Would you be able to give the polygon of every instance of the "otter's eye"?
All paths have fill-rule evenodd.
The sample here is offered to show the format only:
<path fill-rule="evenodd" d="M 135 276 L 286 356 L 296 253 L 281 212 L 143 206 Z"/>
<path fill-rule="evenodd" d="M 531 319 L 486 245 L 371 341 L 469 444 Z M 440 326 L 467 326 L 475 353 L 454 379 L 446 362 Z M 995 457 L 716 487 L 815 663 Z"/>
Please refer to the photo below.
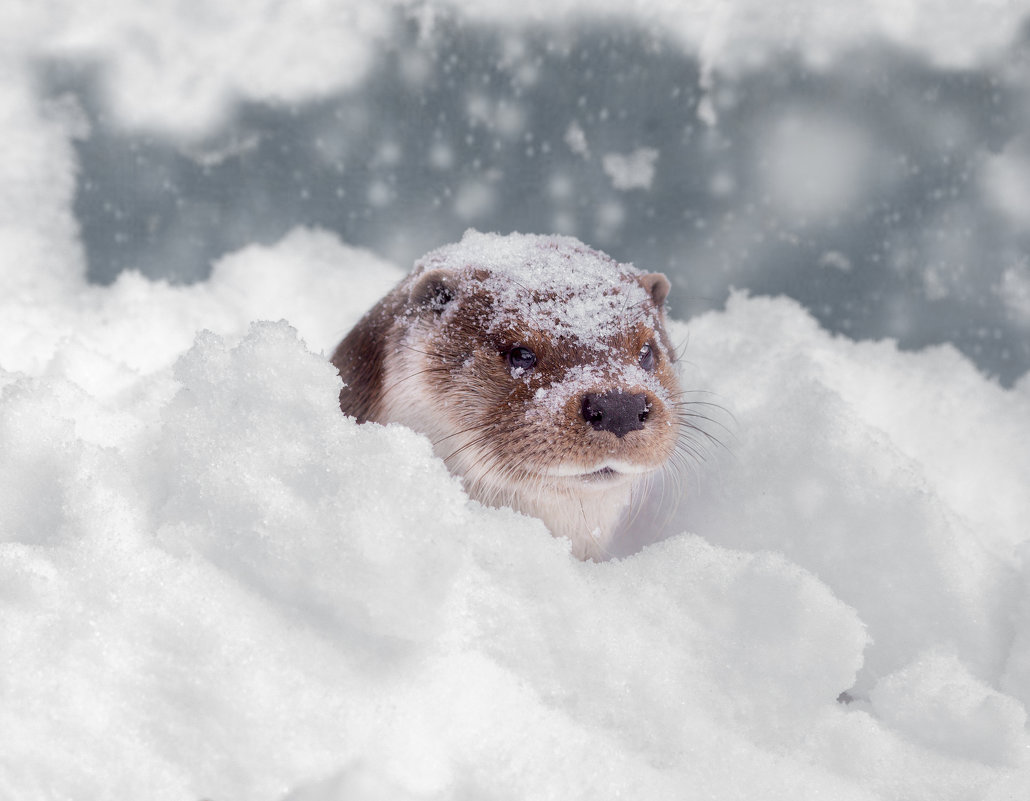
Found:
<path fill-rule="evenodd" d="M 507 353 L 507 359 L 509 366 L 513 369 L 526 371 L 532 368 L 536 363 L 537 359 L 533 351 L 525 347 L 520 346 L 516 346 Z"/>
<path fill-rule="evenodd" d="M 650 344 L 645 344 L 640 350 L 638 359 L 640 367 L 646 371 L 650 372 L 655 369 L 655 358 L 653 349 Z"/>

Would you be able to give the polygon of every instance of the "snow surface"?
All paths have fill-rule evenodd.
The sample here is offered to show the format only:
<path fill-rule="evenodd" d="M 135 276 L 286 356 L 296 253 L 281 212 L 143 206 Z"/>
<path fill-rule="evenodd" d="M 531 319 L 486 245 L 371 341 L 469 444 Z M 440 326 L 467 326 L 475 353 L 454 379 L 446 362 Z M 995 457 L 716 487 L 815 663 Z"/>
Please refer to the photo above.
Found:
<path fill-rule="evenodd" d="M 827 334 L 793 301 L 735 295 L 726 310 L 670 327 L 673 340 L 684 343 L 683 380 L 725 425 L 722 442 L 683 487 L 660 487 L 624 542 L 627 557 L 604 564 L 580 564 L 537 521 L 470 503 L 424 439 L 400 427 L 357 426 L 335 407 L 339 381 L 324 354 L 403 271 L 318 230 L 298 229 L 272 247 L 248 247 L 219 261 L 209 282 L 182 288 L 124 273 L 112 287 L 88 286 L 73 208 L 75 114 L 37 101 L 30 61 L 48 47 L 76 48 L 112 61 L 112 89 L 128 119 L 199 130 L 225 112 L 232 93 L 295 97 L 322 92 L 303 60 L 362 57 L 319 34 L 327 13 L 375 20 L 374 5 L 298 4 L 315 37 L 295 52 L 253 37 L 220 39 L 217 15 L 161 14 L 166 5 L 121 4 L 105 17 L 87 4 L 14 5 L 19 27 L 2 26 L 0 124 L 7 155 L 0 166 L 0 797 L 14 799 L 423 799 L 630 798 L 895 799 L 1019 801 L 1030 797 L 1026 708 L 1030 700 L 1030 377 L 1002 390 L 949 347 L 902 354 L 890 342 L 857 343 Z M 929 3 L 856 5 L 846 18 L 873 23 L 938 48 L 937 11 L 964 37 L 956 58 L 1006 30 L 996 15 L 1016 15 L 1018 5 Z M 180 74 L 169 47 L 192 47 L 233 68 Z M 817 26 L 829 24 L 813 4 L 795 3 Z M 172 108 L 161 105 L 176 86 L 185 88 Z M 331 60 L 333 82 L 353 76 Z M 723 16 L 742 16 L 752 4 L 738 3 Z M 233 31 L 248 19 L 240 5 Z"/>
<path fill-rule="evenodd" d="M 89 287 L 76 277 L 74 237 L 49 241 L 57 255 L 4 252 L 0 413 L 0 510 L 1 796 L 15 798 L 615 798 L 896 798 L 1022 798 L 1030 785 L 1024 705 L 1030 701 L 1030 577 L 1025 566 L 1030 382 L 1001 390 L 949 348 L 902 355 L 890 343 L 858 344 L 826 334 L 793 301 L 735 296 L 728 309 L 671 329 L 687 345 L 683 380 L 734 414 L 725 452 L 698 466 L 698 482 L 680 488 L 668 538 L 610 564 L 580 564 L 535 521 L 470 503 L 423 439 L 400 427 L 358 426 L 336 410 L 338 380 L 323 354 L 401 271 L 318 231 L 297 230 L 273 248 L 251 247 L 218 263 L 209 283 L 181 289 L 127 275 L 110 288 Z M 36 282 L 17 283 L 26 257 L 34 258 Z M 52 213 L 60 207 L 62 184 L 49 188 Z M 657 531 L 638 519 L 638 537 Z M 34 216 L 20 221 L 30 240 Z"/>
<path fill-rule="evenodd" d="M 1030 575 L 1025 567 L 1030 383 L 1002 391 L 949 348 L 902 355 L 889 343 L 859 344 L 827 335 L 794 302 L 736 296 L 727 311 L 673 326 L 673 337 L 688 340 L 683 380 L 735 414 L 725 453 L 699 466 L 698 482 L 682 488 L 668 538 L 617 562 L 581 565 L 535 521 L 470 503 L 423 439 L 400 427 L 358 426 L 336 410 L 337 378 L 323 355 L 364 308 L 397 279 L 399 271 L 318 231 L 298 230 L 272 248 L 252 247 L 220 262 L 210 283 L 181 289 L 127 275 L 110 289 L 91 288 L 38 260 L 40 283 L 4 295 L 1 342 L 38 342 L 31 361 L 5 350 L 0 395 L 0 650 L 3 654 L 0 795 L 12 798 L 582 798 L 710 796 L 720 798 L 1022 798 L 1030 786 L 1024 706 L 1030 699 Z M 5 255 L 5 279 L 21 270 Z"/>

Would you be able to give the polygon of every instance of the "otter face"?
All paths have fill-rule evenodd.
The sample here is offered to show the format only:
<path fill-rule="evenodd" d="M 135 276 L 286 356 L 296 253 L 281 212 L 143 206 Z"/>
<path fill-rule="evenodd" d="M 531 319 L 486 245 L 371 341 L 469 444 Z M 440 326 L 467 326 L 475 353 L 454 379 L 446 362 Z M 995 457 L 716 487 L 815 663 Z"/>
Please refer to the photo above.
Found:
<path fill-rule="evenodd" d="M 675 451 L 681 427 L 675 406 L 680 392 L 672 364 L 674 357 L 663 326 L 663 303 L 669 287 L 664 275 L 640 273 L 576 242 L 541 237 L 523 245 L 516 255 L 441 250 L 427 256 L 407 283 L 408 301 L 400 323 L 399 375 L 418 375 L 419 393 L 404 392 L 388 405 L 388 418 L 424 431 L 453 472 L 463 477 L 470 495 L 487 504 L 511 506 L 544 519 L 554 533 L 599 539 L 609 535 L 634 483 L 665 465 Z M 597 555 L 586 544 L 579 555 Z"/>
<path fill-rule="evenodd" d="M 677 420 L 669 408 L 678 391 L 670 352 L 665 348 L 656 305 L 628 318 L 600 340 L 585 340 L 570 333 L 554 335 L 499 307 L 498 298 L 476 279 L 463 281 L 449 309 L 420 329 L 424 350 L 437 365 L 447 365 L 447 371 L 433 369 L 426 377 L 448 401 L 443 410 L 456 443 L 439 451 L 455 471 L 476 481 L 497 484 L 493 479 L 503 474 L 506 485 L 527 484 L 539 491 L 583 490 L 632 480 L 663 465 L 672 454 L 679 434 Z M 502 484 L 491 489 L 501 494 L 506 490 Z"/>

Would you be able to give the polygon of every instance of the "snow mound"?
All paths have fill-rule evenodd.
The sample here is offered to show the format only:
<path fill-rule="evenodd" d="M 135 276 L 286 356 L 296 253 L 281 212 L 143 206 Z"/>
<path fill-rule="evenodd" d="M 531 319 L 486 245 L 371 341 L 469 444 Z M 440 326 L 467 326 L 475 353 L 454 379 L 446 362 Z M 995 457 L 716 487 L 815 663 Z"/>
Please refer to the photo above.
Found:
<path fill-rule="evenodd" d="M 399 272 L 321 232 L 297 230 L 276 246 L 247 248 L 221 262 L 210 282 L 185 289 L 129 277 L 106 290 L 69 283 L 38 310 L 41 329 L 62 325 L 61 346 L 14 369 L 0 361 L 0 650 L 7 660 L 0 692 L 0 793 L 17 798 L 234 797 L 278 799 L 682 797 L 683 791 L 723 798 L 999 798 L 1028 782 L 1024 702 L 1030 695 L 1024 637 L 1012 639 L 1027 586 L 1016 548 L 1024 542 L 1027 408 L 1025 385 L 1008 392 L 985 380 L 949 348 L 903 355 L 887 343 L 861 345 L 830 337 L 791 301 L 735 297 L 727 310 L 694 321 L 682 379 L 688 387 L 712 390 L 736 418 L 726 451 L 699 466 L 699 484 L 663 490 L 680 496 L 669 537 L 609 564 L 581 564 L 537 521 L 470 502 L 422 437 L 397 426 L 357 425 L 335 407 L 339 380 L 323 354 Z M 3 333 L 30 338 L 25 319 L 3 315 Z M 297 322 L 249 322 L 249 317 L 286 315 Z M 953 426 L 956 407 L 976 430 Z"/>

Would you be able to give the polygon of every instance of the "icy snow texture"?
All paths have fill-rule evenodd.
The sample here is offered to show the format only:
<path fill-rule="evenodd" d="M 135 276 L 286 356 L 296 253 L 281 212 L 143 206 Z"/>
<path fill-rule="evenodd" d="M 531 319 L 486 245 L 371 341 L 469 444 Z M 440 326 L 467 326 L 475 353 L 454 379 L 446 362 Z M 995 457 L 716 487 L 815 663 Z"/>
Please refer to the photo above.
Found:
<path fill-rule="evenodd" d="M 1028 583 L 1017 550 L 1026 540 L 1030 384 L 1005 392 L 948 349 L 901 355 L 889 344 L 857 344 L 828 336 L 793 302 L 736 297 L 727 311 L 692 323 L 685 384 L 710 391 L 737 416 L 726 459 L 713 456 L 682 494 L 671 537 L 618 562 L 580 564 L 535 521 L 470 503 L 423 439 L 399 427 L 358 426 L 336 410 L 337 378 L 323 355 L 365 308 L 398 279 L 399 271 L 318 231 L 297 230 L 273 248 L 251 247 L 220 262 L 209 283 L 181 289 L 127 275 L 109 289 L 85 286 L 72 229 L 56 226 L 47 251 L 4 251 L 0 368 L 0 652 L 6 657 L 0 692 L 0 795 L 19 798 L 430 798 L 680 798 L 684 792 L 721 798 L 1005 798 L 1029 784 L 1023 705 L 1030 697 L 1026 638 Z M 22 182 L 3 209 L 27 242 L 67 215 L 68 181 Z M 39 135 L 22 139 L 40 154 L 61 144 L 60 122 L 39 120 L 23 105 L 19 122 Z M 27 161 L 42 177 L 55 163 L 38 157 Z M 844 707 L 835 697 L 850 687 L 856 700 Z M 17 283 L 30 258 L 35 281 Z"/>
<path fill-rule="evenodd" d="M 687 385 L 711 389 L 737 416 L 729 457 L 702 465 L 700 486 L 684 487 L 680 515 L 700 537 L 682 532 L 616 563 L 580 564 L 535 521 L 470 503 L 423 439 L 399 427 L 358 426 L 336 410 L 337 376 L 286 322 L 247 324 L 250 318 L 289 315 L 313 348 L 324 350 L 399 273 L 319 232 L 298 231 L 273 248 L 251 248 L 220 263 L 211 282 L 184 290 L 128 277 L 110 289 L 89 289 L 69 278 L 29 322 L 8 313 L 33 299 L 27 290 L 3 305 L 3 340 L 64 324 L 60 344 L 17 373 L 1 373 L 0 652 L 6 656 L 0 695 L 0 795 L 21 798 L 289 798 L 316 801 L 389 798 L 681 798 L 684 791 L 721 798 L 962 798 L 1006 793 L 1027 783 L 1023 703 L 1030 695 L 1025 639 L 1010 643 L 1028 588 L 1013 547 L 1025 540 L 1028 386 L 1003 392 L 946 348 L 917 355 L 830 338 L 790 301 L 736 298 L 726 313 L 707 315 L 691 326 Z M 852 686 L 857 700 L 845 707 L 835 697 Z"/>
<path fill-rule="evenodd" d="M 570 237 L 522 234 L 500 235 L 469 230 L 459 242 L 438 248 L 418 260 L 416 266 L 428 271 L 442 269 L 468 284 L 471 292 L 483 287 L 493 297 L 492 318 L 481 322 L 489 330 L 502 330 L 517 323 L 545 333 L 554 339 L 565 338 L 576 342 L 579 347 L 605 349 L 608 340 L 626 329 L 626 320 L 642 320 L 652 328 L 657 328 L 658 320 L 648 291 L 635 279 L 643 274 L 631 264 L 622 264 Z M 490 273 L 480 277 L 477 270 L 486 270 Z"/>
<path fill-rule="evenodd" d="M 563 380 L 535 390 L 534 398 L 538 406 L 534 411 L 538 413 L 540 419 L 552 421 L 567 405 L 570 399 L 577 396 L 582 397 L 603 382 L 615 380 L 624 386 L 643 387 L 665 403 L 671 402 L 668 391 L 655 376 L 635 365 L 608 365 L 603 369 L 593 365 L 579 365 L 568 370 Z"/>

